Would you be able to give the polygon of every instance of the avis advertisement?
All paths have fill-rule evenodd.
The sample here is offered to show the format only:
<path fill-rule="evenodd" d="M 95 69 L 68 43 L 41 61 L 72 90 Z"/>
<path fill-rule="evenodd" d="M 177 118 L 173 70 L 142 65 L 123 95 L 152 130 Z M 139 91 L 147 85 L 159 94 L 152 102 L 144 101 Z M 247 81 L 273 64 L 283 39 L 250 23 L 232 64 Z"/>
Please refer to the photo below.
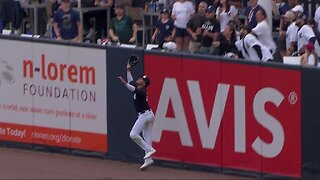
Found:
<path fill-rule="evenodd" d="M 216 167 L 227 168 L 295 177 L 301 177 L 301 114 L 300 89 L 301 83 L 299 71 L 253 65 L 237 64 L 229 62 L 192 59 L 184 59 L 177 57 L 163 57 L 156 55 L 145 55 L 145 72 L 153 80 L 149 90 L 149 98 L 156 115 L 154 124 L 153 137 L 153 145 L 157 150 L 156 158 L 165 160 Z"/>

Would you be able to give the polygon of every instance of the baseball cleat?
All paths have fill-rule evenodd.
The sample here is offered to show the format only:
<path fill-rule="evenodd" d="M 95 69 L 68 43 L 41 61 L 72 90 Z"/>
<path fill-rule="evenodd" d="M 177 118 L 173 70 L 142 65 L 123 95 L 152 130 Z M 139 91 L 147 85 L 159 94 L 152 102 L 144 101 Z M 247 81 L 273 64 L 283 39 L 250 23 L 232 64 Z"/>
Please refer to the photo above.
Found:
<path fill-rule="evenodd" d="M 140 170 L 144 170 L 148 168 L 148 167 L 154 163 L 154 162 L 155 161 L 151 160 L 146 162 L 140 167 Z"/>
<path fill-rule="evenodd" d="M 143 159 L 146 159 L 152 156 L 156 151 L 155 149 L 151 147 L 151 149 L 147 152 L 146 153 Z"/>

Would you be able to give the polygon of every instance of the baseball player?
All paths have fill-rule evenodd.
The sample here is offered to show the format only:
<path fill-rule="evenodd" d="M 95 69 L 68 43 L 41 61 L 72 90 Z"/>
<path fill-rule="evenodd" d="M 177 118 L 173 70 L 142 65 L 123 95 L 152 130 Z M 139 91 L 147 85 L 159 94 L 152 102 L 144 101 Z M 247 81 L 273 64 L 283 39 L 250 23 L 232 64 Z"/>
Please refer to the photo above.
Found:
<path fill-rule="evenodd" d="M 133 93 L 133 96 L 135 108 L 138 113 L 138 117 L 130 133 L 130 138 L 145 151 L 144 164 L 140 168 L 140 170 L 143 170 L 150 166 L 154 162 L 151 157 L 156 151 L 152 146 L 152 128 L 154 120 L 154 114 L 150 108 L 148 102 L 147 92 L 147 88 L 150 84 L 150 79 L 145 75 L 140 77 L 134 82 L 131 74 L 132 66 L 129 62 L 127 65 L 127 82 L 120 76 L 118 78 L 127 88 L 131 92 Z M 139 135 L 142 131 L 143 138 Z"/>

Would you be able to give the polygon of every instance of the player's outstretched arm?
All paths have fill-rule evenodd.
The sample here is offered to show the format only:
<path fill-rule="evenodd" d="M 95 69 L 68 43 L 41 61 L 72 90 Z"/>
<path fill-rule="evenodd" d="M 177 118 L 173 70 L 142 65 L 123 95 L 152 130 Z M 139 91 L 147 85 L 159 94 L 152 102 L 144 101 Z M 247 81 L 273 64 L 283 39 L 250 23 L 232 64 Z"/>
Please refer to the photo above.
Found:
<path fill-rule="evenodd" d="M 117 78 L 119 79 L 121 83 L 122 83 L 126 86 L 129 91 L 134 92 L 135 91 L 135 87 L 130 84 L 126 81 L 124 80 L 122 76 L 118 76 Z"/>
<path fill-rule="evenodd" d="M 128 62 L 127 67 L 127 81 L 129 82 L 133 81 L 133 78 L 131 73 L 132 69 L 132 67 Z"/>
<path fill-rule="evenodd" d="M 122 76 L 118 76 L 117 78 L 119 79 L 121 83 L 125 84 L 128 83 L 124 80 Z"/>

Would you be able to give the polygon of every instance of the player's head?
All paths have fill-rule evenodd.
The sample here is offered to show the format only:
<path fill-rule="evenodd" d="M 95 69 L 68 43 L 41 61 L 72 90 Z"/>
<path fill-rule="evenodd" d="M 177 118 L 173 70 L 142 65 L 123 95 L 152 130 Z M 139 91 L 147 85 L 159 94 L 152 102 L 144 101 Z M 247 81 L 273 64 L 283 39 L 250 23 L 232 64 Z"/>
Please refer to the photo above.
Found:
<path fill-rule="evenodd" d="M 142 87 L 147 88 L 150 84 L 150 78 L 148 76 L 144 75 L 140 76 L 137 80 L 136 83 L 139 89 L 140 88 L 144 88 Z"/>

